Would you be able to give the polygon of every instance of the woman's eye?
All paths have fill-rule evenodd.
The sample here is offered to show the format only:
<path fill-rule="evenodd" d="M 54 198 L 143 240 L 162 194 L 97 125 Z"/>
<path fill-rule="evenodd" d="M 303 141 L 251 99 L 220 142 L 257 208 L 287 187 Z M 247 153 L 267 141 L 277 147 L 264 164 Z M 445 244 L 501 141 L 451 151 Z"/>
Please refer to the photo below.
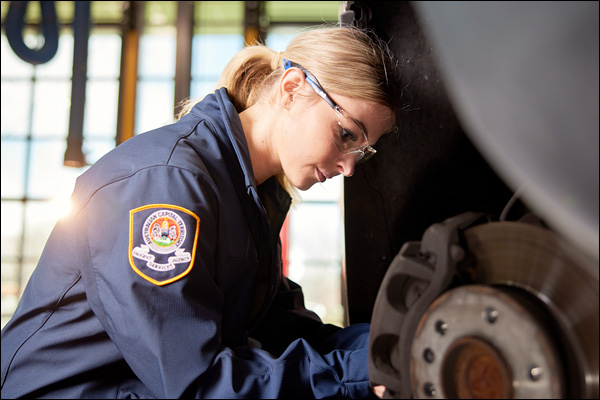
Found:
<path fill-rule="evenodd" d="M 345 143 L 350 141 L 354 142 L 357 140 L 355 135 L 350 131 L 349 130 L 342 127 L 341 130 L 341 137 L 343 142 Z"/>

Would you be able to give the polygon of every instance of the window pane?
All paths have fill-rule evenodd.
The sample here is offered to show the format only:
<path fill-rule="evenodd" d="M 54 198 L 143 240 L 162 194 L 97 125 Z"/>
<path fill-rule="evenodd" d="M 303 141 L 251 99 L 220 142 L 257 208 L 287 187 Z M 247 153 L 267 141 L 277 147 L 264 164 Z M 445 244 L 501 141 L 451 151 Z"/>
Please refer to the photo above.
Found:
<path fill-rule="evenodd" d="M 12 262 L 4 262 L 3 260 L 1 269 L 2 289 L 2 303 L 4 303 L 4 297 L 5 295 L 18 293 L 18 284 L 19 270 L 18 263 Z M 5 314 L 4 304 L 2 306 L 2 314 Z M 5 286 L 5 283 L 9 283 L 10 285 Z"/>
<path fill-rule="evenodd" d="M 156 33 L 146 33 L 140 37 L 139 59 L 138 70 L 140 78 L 168 78 L 173 79 L 175 72 L 176 48 L 176 40 L 174 28 L 168 28 Z"/>
<path fill-rule="evenodd" d="M 20 58 L 14 53 L 7 40 L 5 35 L 3 34 L 1 38 L 1 43 L 0 54 L 2 62 L 1 65 L 1 75 L 4 79 L 5 76 L 12 78 L 17 77 L 30 77 L 33 72 L 33 66 Z M 2 2 L 3 5 L 6 2 Z M 4 85 L 3 81 L 2 85 Z"/>
<path fill-rule="evenodd" d="M 155 82 L 151 81 L 138 83 L 137 109 L 136 124 L 136 134 L 142 133 L 174 122 L 174 83 L 172 80 L 165 82 Z"/>
<path fill-rule="evenodd" d="M 18 273 L 19 264 L 9 263 L 5 263 L 3 262 L 1 267 L 2 271 L 1 294 L 1 323 L 2 329 L 6 323 L 7 323 L 17 307 L 19 298 L 19 287 L 18 280 L 14 277 L 5 277 L 5 271 L 11 271 L 11 275 Z"/>
<path fill-rule="evenodd" d="M 295 259 L 313 262 L 315 260 L 326 263 L 337 264 L 341 264 L 342 248 L 342 239 L 343 231 L 340 216 L 340 207 L 334 203 L 300 203 L 294 210 L 290 220 L 290 257 Z M 319 231 L 319 235 L 312 234 Z"/>
<path fill-rule="evenodd" d="M 28 197 L 34 198 L 51 199 L 57 202 L 52 204 L 53 207 L 66 211 L 69 204 L 68 200 L 72 192 L 76 177 L 81 173 L 80 169 L 67 167 L 63 166 L 64 155 L 66 148 L 66 140 L 55 141 L 32 141 L 30 177 L 28 192 Z"/>
<path fill-rule="evenodd" d="M 24 237 L 23 254 L 24 261 L 32 264 L 37 263 L 48 238 L 58 219 L 64 214 L 64 210 L 54 202 L 47 202 L 38 201 L 34 202 L 28 202 L 25 209 L 26 215 L 25 233 Z M 33 266 L 27 271 L 23 271 L 24 275 L 29 275 Z"/>
<path fill-rule="evenodd" d="M 5 273 L 11 275 L 14 273 L 4 269 L 4 261 L 15 262 L 19 259 L 19 255 L 21 248 L 20 244 L 22 229 L 23 207 L 23 203 L 16 201 L 1 201 L 1 241 L 2 275 L 2 279 L 4 279 Z"/>
<path fill-rule="evenodd" d="M 341 264 L 343 249 L 343 227 L 340 207 L 334 203 L 300 203 L 290 214 L 289 266 L 288 273 L 289 278 L 301 285 L 305 294 L 306 306 L 319 314 L 324 321 L 339 325 L 343 325 L 343 310 L 341 304 Z"/>
<path fill-rule="evenodd" d="M 306 265 L 301 278 L 297 279 L 289 277 L 295 282 L 301 285 L 303 290 L 305 300 L 305 304 L 307 308 L 317 313 L 322 320 L 326 323 L 331 323 L 339 326 L 343 326 L 344 314 L 341 297 L 341 267 L 330 265 L 314 265 Z"/>
<path fill-rule="evenodd" d="M 191 100 L 199 100 L 203 98 L 207 95 L 214 92 L 216 85 L 216 79 L 208 80 L 203 79 L 201 80 L 192 80 L 191 84 L 190 95 Z"/>
<path fill-rule="evenodd" d="M 322 183 L 318 183 L 314 185 L 309 189 L 305 191 L 300 191 L 300 194 L 303 201 L 327 201 L 335 203 L 339 201 L 343 192 L 343 175 L 338 175 L 338 176 L 331 178 Z"/>
<path fill-rule="evenodd" d="M 276 51 L 284 51 L 290 42 L 296 35 L 300 33 L 300 29 L 296 27 L 287 27 L 275 27 L 269 30 L 268 34 L 266 38 L 266 45 L 270 48 Z"/>
<path fill-rule="evenodd" d="M 2 82 L 1 99 L 1 131 L 3 137 L 26 136 L 29 128 L 30 103 L 31 99 L 31 81 L 10 81 L 3 78 Z"/>
<path fill-rule="evenodd" d="M 70 106 L 71 86 L 71 81 L 46 82 L 37 82 L 34 91 L 33 123 L 32 132 L 34 137 L 52 136 L 57 137 L 66 138 L 68 130 Z"/>
<path fill-rule="evenodd" d="M 233 56 L 243 48 L 244 40 L 242 35 L 230 34 L 217 35 L 215 34 L 205 34 L 201 35 L 194 35 L 192 46 L 192 78 L 208 77 L 218 79 L 223 69 Z"/>
<path fill-rule="evenodd" d="M 1 147 L 1 194 L 2 198 L 14 198 L 16 199 L 23 198 L 25 194 L 24 189 L 24 176 L 26 156 L 26 141 L 16 140 L 3 140 Z M 6 242 L 2 241 L 2 247 Z M 3 219 L 5 214 L 3 213 Z"/>
<path fill-rule="evenodd" d="M 86 160 L 89 165 L 92 165 L 100 159 L 104 155 L 115 147 L 115 142 L 114 138 L 110 139 L 90 139 L 86 138 L 84 141 L 83 147 Z"/>
<path fill-rule="evenodd" d="M 97 78 L 118 78 L 120 73 L 121 42 L 121 38 L 118 32 L 103 30 L 95 30 L 94 33 L 90 36 L 89 47 L 88 74 L 88 78 L 92 79 Z"/>
<path fill-rule="evenodd" d="M 91 137 L 115 138 L 117 122 L 118 100 L 118 81 L 88 81 L 87 85 L 84 121 L 84 137 L 86 140 Z"/>

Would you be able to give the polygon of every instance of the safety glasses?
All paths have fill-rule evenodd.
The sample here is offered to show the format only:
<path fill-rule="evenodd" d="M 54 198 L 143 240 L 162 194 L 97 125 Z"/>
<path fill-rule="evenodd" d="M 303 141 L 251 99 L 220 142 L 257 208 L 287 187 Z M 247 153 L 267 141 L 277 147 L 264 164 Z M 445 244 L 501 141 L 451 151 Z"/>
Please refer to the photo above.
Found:
<path fill-rule="evenodd" d="M 370 146 L 367 136 L 362 126 L 362 124 L 346 113 L 324 90 L 314 75 L 300 65 L 291 61 L 284 59 L 284 70 L 294 67 L 299 69 L 304 73 L 306 81 L 321 98 L 326 101 L 339 117 L 337 130 L 331 131 L 331 137 L 338 151 L 342 153 L 357 155 L 356 162 L 363 162 L 371 158 L 377 152 L 374 148 Z"/>

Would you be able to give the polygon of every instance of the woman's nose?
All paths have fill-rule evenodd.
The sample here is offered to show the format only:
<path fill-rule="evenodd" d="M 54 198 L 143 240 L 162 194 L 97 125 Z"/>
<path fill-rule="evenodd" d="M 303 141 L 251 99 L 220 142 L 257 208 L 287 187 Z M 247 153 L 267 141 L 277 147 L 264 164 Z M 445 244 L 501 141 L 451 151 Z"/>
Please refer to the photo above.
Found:
<path fill-rule="evenodd" d="M 354 173 L 356 161 L 356 156 L 353 154 L 349 154 L 344 157 L 339 161 L 338 165 L 338 169 L 341 174 L 346 177 L 351 177 Z"/>

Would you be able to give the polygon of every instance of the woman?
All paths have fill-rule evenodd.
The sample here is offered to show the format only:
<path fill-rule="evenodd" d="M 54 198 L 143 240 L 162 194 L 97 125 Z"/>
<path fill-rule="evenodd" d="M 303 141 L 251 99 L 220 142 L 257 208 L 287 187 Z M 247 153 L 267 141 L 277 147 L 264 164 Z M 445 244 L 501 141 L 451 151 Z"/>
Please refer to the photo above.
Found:
<path fill-rule="evenodd" d="M 260 46 L 247 47 L 227 65 L 215 92 L 189 108 L 177 123 L 136 136 L 114 149 L 78 178 L 72 198 L 74 213 L 57 223 L 15 313 L 2 332 L 2 397 L 103 397 L 169 398 L 188 397 L 368 397 L 370 393 L 367 370 L 368 324 L 356 324 L 344 329 L 322 323 L 316 315 L 304 308 L 301 287 L 282 277 L 278 234 L 290 204 L 292 188 L 303 190 L 338 174 L 352 176 L 356 162 L 374 155 L 373 144 L 394 125 L 391 57 L 365 33 L 353 28 L 333 28 L 308 31 L 296 37 L 282 54 Z"/>

